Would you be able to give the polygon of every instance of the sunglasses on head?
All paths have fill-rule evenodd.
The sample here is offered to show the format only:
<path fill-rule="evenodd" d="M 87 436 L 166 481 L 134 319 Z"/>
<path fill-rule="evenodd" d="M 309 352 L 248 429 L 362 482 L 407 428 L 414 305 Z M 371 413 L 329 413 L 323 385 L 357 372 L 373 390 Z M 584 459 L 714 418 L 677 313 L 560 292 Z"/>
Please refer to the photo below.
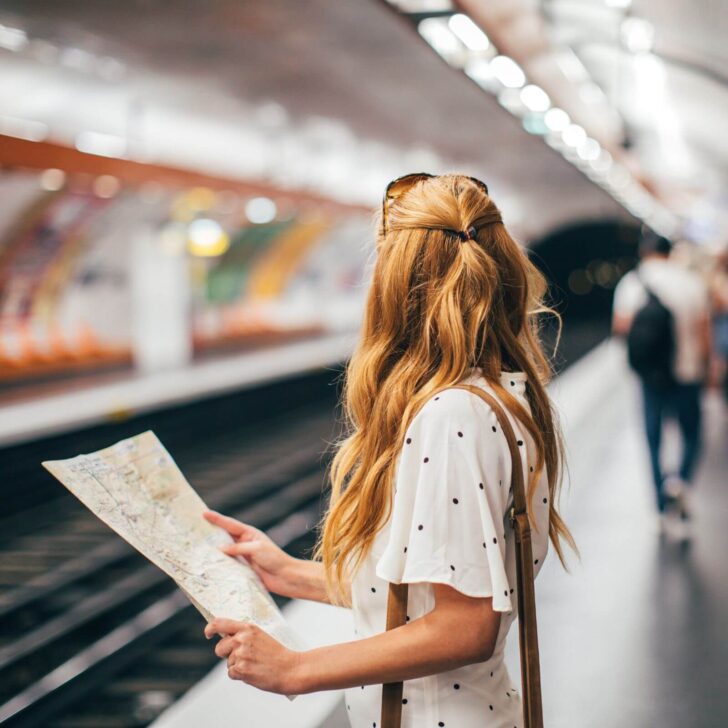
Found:
<path fill-rule="evenodd" d="M 426 173 L 411 173 L 395 179 L 388 184 L 385 190 L 382 203 L 382 235 L 386 235 L 386 230 L 388 206 L 391 201 L 395 200 L 417 183 L 424 180 L 438 176 Z M 478 186 L 487 194 L 489 194 L 487 185 L 483 182 L 473 177 L 468 176 L 466 177 Z"/>

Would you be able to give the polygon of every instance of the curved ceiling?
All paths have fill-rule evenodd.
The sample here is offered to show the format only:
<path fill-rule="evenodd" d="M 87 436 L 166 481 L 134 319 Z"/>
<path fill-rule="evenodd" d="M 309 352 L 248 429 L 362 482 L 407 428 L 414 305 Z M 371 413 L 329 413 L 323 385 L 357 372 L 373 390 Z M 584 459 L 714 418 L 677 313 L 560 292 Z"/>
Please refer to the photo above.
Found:
<path fill-rule="evenodd" d="M 462 74 L 445 65 L 413 30 L 413 25 L 376 0 L 362 2 L 217 0 L 195 3 L 179 0 L 129 0 L 123 3 L 101 3 L 90 0 L 7 0 L 3 5 L 0 23 L 25 35 L 12 51 L 0 33 L 1 125 L 37 124 L 37 135 L 91 151 L 310 189 L 343 200 L 375 205 L 387 180 L 405 172 L 460 170 L 485 178 L 508 223 L 526 240 L 575 219 L 634 218 L 609 195 L 538 138 L 525 132 L 520 122 Z"/>
<path fill-rule="evenodd" d="M 728 142 L 723 130 L 728 113 L 728 18 L 724 4 L 707 0 L 551 0 L 541 4 L 552 38 L 571 47 L 624 121 L 630 154 L 667 204 L 683 217 L 685 233 L 696 240 L 708 242 L 725 241 L 728 235 Z"/>

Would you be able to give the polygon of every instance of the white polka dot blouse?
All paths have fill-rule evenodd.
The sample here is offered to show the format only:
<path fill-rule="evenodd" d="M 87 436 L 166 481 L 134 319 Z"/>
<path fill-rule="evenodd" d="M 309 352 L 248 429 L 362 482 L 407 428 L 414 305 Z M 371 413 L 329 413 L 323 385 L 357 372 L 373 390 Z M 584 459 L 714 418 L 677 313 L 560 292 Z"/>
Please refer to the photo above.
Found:
<path fill-rule="evenodd" d="M 475 394 L 461 389 L 445 389 L 429 399 L 412 420 L 398 456 L 392 514 L 375 539 L 371 552 L 352 578 L 352 610 L 357 638 L 365 638 L 385 631 L 388 582 L 409 584 L 407 622 L 420 618 L 435 607 L 433 583 L 444 583 L 472 597 L 492 597 L 493 609 L 502 613 L 494 654 L 487 661 L 471 664 L 443 673 L 405 681 L 403 692 L 402 728 L 521 728 L 522 706 L 520 694 L 503 661 L 506 637 L 517 614 L 515 539 L 508 513 L 514 499 L 510 488 L 511 460 L 505 437 L 490 406 Z M 345 690 L 346 709 L 352 728 L 378 728 L 381 710 L 382 685 L 365 685 Z M 533 502 L 536 529 L 532 529 L 534 574 L 538 574 L 548 551 L 548 488 L 545 474 L 541 476 Z M 536 460 L 532 440 L 515 418 L 509 415 L 520 446 L 526 480 Z M 529 410 L 525 394 L 526 374 L 502 372 L 500 381 Z M 472 369 L 463 380 L 498 396 L 479 371 Z"/>

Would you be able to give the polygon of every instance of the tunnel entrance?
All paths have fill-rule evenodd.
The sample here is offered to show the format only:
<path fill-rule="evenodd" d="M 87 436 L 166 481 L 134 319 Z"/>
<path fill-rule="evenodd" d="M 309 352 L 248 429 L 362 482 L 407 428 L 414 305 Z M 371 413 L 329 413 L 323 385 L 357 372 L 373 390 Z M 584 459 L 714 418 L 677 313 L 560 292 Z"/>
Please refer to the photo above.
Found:
<path fill-rule="evenodd" d="M 579 358 L 609 335 L 613 290 L 620 278 L 637 263 L 637 249 L 640 232 L 639 226 L 615 220 L 571 224 L 554 231 L 533 243 L 529 249 L 531 259 L 549 280 L 549 304 L 561 314 L 563 321 L 562 337 L 553 360 L 555 370 L 560 371 Z M 552 316 L 544 324 L 544 339 L 549 353 L 553 352 L 557 336 L 557 324 Z"/>

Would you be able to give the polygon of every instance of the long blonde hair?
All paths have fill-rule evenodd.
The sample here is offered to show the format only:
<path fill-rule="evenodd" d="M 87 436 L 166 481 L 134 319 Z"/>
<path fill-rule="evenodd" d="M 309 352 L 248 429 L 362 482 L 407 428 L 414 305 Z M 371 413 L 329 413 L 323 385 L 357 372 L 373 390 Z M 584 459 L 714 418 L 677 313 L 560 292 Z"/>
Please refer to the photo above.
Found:
<path fill-rule="evenodd" d="M 472 366 L 479 368 L 504 403 L 533 437 L 538 459 L 527 488 L 529 510 L 538 480 L 545 466 L 550 494 L 549 536 L 564 568 L 568 571 L 559 539 L 564 538 L 578 554 L 578 549 L 556 506 L 562 478 L 563 450 L 561 436 L 545 386 L 553 373 L 539 341 L 539 314 L 551 311 L 543 303 L 547 282 L 505 228 L 499 210 L 486 192 L 466 176 L 450 175 L 420 180 L 389 205 L 386 233 L 379 232 L 376 242 L 376 259 L 359 341 L 343 376 L 343 415 L 347 432 L 338 442 L 330 466 L 331 494 L 312 557 L 323 562 L 328 594 L 333 603 L 349 605 L 344 584 L 368 553 L 376 534 L 390 516 L 396 458 L 412 417 L 436 389 L 458 383 Z M 528 379 L 526 394 L 532 415 L 500 383 L 501 370 L 524 371 Z M 455 232 L 475 228 L 473 240 L 461 240 Z"/>

